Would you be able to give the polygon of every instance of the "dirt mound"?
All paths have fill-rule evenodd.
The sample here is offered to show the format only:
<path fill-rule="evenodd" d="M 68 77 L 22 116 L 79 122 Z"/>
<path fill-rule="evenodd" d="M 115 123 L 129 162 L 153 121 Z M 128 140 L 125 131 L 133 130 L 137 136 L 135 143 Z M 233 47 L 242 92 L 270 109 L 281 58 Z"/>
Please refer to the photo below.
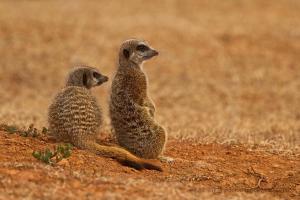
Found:
<path fill-rule="evenodd" d="M 40 198 L 47 199 L 90 198 L 117 199 L 122 198 L 127 199 L 135 197 L 140 198 L 179 199 L 185 198 L 196 199 L 200 197 L 208 199 L 222 198 L 226 199 L 232 195 L 242 198 L 253 199 L 271 197 L 297 198 L 300 194 L 300 156 L 288 156 L 271 154 L 260 151 L 251 151 L 241 146 L 233 145 L 208 144 L 204 145 L 189 141 L 169 140 L 166 155 L 175 158 L 174 163 L 163 163 L 164 172 L 148 171 L 138 171 L 121 165 L 111 159 L 103 158 L 82 150 L 74 149 L 70 158 L 61 161 L 54 166 L 44 164 L 35 159 L 32 155 L 33 150 L 41 150 L 47 148 L 53 148 L 57 144 L 46 138 L 23 137 L 15 134 L 0 132 L 0 199 L 8 199 L 29 197 L 33 199 Z"/>

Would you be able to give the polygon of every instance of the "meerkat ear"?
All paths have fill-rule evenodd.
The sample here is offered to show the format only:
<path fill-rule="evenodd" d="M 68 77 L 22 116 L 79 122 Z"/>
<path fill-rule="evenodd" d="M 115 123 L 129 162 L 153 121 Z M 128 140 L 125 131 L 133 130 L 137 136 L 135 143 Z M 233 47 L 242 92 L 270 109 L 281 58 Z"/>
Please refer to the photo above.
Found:
<path fill-rule="evenodd" d="M 82 79 L 84 87 L 85 86 L 87 86 L 87 77 L 86 73 L 83 73 L 83 79 Z"/>
<path fill-rule="evenodd" d="M 129 50 L 125 49 L 124 48 L 123 53 L 124 57 L 127 59 L 128 59 L 130 55 L 129 54 Z"/>

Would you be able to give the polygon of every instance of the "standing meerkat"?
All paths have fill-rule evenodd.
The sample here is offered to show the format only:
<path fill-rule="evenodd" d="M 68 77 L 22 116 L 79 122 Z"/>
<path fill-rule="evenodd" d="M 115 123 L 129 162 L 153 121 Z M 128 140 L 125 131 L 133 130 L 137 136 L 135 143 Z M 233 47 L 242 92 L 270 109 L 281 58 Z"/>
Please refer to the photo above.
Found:
<path fill-rule="evenodd" d="M 153 57 L 158 55 L 158 52 L 152 48 L 144 41 L 136 39 L 125 40 L 120 48 L 118 68 L 112 83 L 110 106 L 110 110 L 111 122 L 118 142 L 121 146 L 140 157 L 149 159 L 158 158 L 162 160 L 169 159 L 166 157 L 161 156 L 164 149 L 167 138 L 167 134 L 163 127 L 156 122 L 154 117 L 155 111 L 155 107 L 153 102 L 149 97 L 147 88 L 148 84 L 147 76 L 143 71 L 142 66 L 143 62 Z"/>
<path fill-rule="evenodd" d="M 50 106 L 48 115 L 49 129 L 49 133 L 60 141 L 69 142 L 75 146 L 83 149 L 87 149 L 97 154 L 107 157 L 113 158 L 123 164 L 140 170 L 145 168 L 157 170 L 161 171 L 162 169 L 149 161 L 144 160 L 135 156 L 126 150 L 119 147 L 105 146 L 96 143 L 96 137 L 102 122 L 102 115 L 101 110 L 96 101 L 96 98 L 91 93 L 90 89 L 93 87 L 98 86 L 107 81 L 108 77 L 104 76 L 95 68 L 86 66 L 82 67 L 79 67 L 70 72 L 66 82 L 66 86 L 63 90 L 59 92 Z"/>

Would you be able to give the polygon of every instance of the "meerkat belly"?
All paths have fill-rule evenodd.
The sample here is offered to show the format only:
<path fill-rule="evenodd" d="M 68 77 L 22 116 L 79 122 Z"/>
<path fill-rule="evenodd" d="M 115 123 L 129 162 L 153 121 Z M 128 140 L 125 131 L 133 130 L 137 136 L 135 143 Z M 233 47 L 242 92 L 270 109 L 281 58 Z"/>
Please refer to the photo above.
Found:
<path fill-rule="evenodd" d="M 118 96 L 112 98 L 114 99 L 110 104 L 110 112 L 112 120 L 112 124 L 113 123 L 115 128 L 120 129 L 124 129 L 128 130 L 128 129 L 132 130 L 137 129 L 142 129 L 145 125 L 147 122 L 144 121 L 145 116 L 143 116 L 143 112 L 139 109 L 138 109 L 133 101 L 127 97 L 123 96 Z"/>
<path fill-rule="evenodd" d="M 87 91 L 72 87 L 65 90 L 57 96 L 54 102 L 51 106 L 49 110 L 49 126 L 51 134 L 62 140 L 70 140 L 76 135 L 77 138 L 80 134 L 92 137 L 96 134 L 101 122 L 101 112 L 98 107 L 95 100 Z"/>

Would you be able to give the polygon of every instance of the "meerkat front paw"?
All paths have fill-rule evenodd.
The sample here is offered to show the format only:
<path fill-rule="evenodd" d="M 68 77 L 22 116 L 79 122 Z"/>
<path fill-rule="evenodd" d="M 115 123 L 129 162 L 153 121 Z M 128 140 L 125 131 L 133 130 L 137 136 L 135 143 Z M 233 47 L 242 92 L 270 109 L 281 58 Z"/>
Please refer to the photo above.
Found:
<path fill-rule="evenodd" d="M 151 117 L 154 118 L 155 116 L 155 110 L 148 107 L 147 108 L 148 112 Z"/>

